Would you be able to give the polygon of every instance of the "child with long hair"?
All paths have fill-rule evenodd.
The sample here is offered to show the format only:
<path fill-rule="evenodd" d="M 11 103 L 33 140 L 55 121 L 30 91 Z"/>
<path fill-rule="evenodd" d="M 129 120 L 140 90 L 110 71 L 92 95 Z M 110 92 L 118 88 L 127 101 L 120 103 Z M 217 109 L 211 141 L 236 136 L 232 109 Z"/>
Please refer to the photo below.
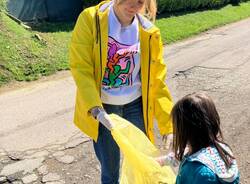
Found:
<path fill-rule="evenodd" d="M 222 132 L 220 128 L 220 118 L 214 103 L 210 97 L 203 93 L 194 93 L 185 96 L 175 104 L 172 110 L 171 115 L 173 123 L 173 130 L 174 134 L 173 145 L 175 156 L 177 160 L 181 161 L 176 181 L 176 184 L 207 184 L 205 183 L 214 184 L 235 184 L 239 183 L 239 173 L 235 158 L 233 155 L 229 145 L 224 142 Z M 162 163 L 161 159 L 160 163 Z"/>

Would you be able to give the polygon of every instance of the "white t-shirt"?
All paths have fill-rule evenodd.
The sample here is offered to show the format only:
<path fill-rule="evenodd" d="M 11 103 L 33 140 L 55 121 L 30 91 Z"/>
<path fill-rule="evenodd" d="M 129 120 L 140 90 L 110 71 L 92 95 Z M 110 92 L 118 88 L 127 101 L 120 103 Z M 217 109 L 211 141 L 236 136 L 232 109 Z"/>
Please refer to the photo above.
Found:
<path fill-rule="evenodd" d="M 138 19 L 135 15 L 134 21 L 127 27 L 122 27 L 114 12 L 112 4 L 109 11 L 108 40 L 108 46 L 107 63 L 105 71 L 102 82 L 102 86 L 101 97 L 103 103 L 107 104 L 118 105 L 122 105 L 127 104 L 133 101 L 142 95 L 141 92 L 140 67 L 140 53 L 139 30 L 139 24 Z"/>

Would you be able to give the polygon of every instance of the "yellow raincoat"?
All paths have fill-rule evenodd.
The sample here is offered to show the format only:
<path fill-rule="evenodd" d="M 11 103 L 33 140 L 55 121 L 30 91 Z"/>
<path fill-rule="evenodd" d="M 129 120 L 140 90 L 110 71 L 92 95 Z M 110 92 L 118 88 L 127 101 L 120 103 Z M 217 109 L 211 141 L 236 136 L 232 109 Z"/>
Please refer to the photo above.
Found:
<path fill-rule="evenodd" d="M 96 141 L 98 137 L 98 130 L 99 122 L 94 119 L 89 112 L 90 109 L 96 106 L 103 106 L 100 98 L 101 92 L 101 83 L 105 69 L 107 60 L 108 40 L 108 8 L 112 2 L 106 1 L 102 1 L 99 5 L 85 9 L 80 15 L 74 29 L 70 46 L 70 68 L 77 86 L 77 91 L 75 111 L 74 121 L 77 127 Z M 165 83 L 166 71 L 166 66 L 163 60 L 163 49 L 159 29 L 141 15 L 137 14 L 140 23 L 139 28 L 141 51 L 140 59 L 141 65 L 141 78 L 142 90 L 143 112 L 145 127 L 147 135 L 152 142 L 154 142 L 153 129 L 153 120 L 156 116 L 161 135 L 165 134 L 172 133 L 172 124 L 169 117 L 170 112 L 172 108 L 172 100 L 168 88 Z"/>

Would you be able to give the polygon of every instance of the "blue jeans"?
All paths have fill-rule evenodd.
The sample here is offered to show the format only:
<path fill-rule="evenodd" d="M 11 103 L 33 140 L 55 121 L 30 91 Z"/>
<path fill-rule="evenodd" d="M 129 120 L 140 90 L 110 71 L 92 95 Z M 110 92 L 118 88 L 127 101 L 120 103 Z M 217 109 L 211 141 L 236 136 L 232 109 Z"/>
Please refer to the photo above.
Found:
<path fill-rule="evenodd" d="M 114 140 L 109 130 L 107 129 L 100 123 L 99 126 L 99 133 L 97 142 L 94 142 L 94 149 L 97 157 L 101 165 L 101 180 L 102 184 L 118 184 L 119 182 L 120 155 L 120 151 L 118 146 Z M 104 109 L 105 109 L 108 114 L 113 113 L 118 115 L 129 121 L 144 132 L 145 134 L 145 127 L 143 119 L 142 99 L 141 97 L 128 104 L 124 105 L 115 105 L 103 104 Z"/>

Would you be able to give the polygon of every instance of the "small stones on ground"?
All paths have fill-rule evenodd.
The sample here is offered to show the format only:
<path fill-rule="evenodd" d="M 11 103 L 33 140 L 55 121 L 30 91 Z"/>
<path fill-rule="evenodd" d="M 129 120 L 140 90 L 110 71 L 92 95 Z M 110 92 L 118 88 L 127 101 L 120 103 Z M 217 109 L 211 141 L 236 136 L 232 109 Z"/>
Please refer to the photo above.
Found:
<path fill-rule="evenodd" d="M 7 182 L 7 177 L 5 176 L 0 176 L 0 183 L 4 183 Z"/>
<path fill-rule="evenodd" d="M 38 172 L 40 175 L 44 175 L 48 174 L 47 166 L 46 165 L 42 165 L 42 166 L 38 168 Z"/>
<path fill-rule="evenodd" d="M 14 161 L 18 161 L 23 159 L 24 155 L 22 152 L 10 152 L 7 154 L 10 159 Z"/>
<path fill-rule="evenodd" d="M 46 150 L 42 151 L 40 151 L 28 156 L 25 156 L 25 158 L 32 158 L 45 157 L 49 155 L 49 152 Z"/>
<path fill-rule="evenodd" d="M 75 158 L 73 156 L 65 155 L 67 156 L 60 157 L 56 157 L 57 160 L 62 163 L 67 164 L 72 164 L 70 163 L 74 162 Z"/>
<path fill-rule="evenodd" d="M 48 182 L 52 182 L 60 180 L 60 176 L 58 174 L 54 173 L 50 173 L 42 177 L 42 182 L 44 183 Z"/>
<path fill-rule="evenodd" d="M 24 173 L 32 173 L 33 171 L 34 170 L 38 168 L 42 165 L 42 162 L 46 159 L 42 158 L 39 158 L 35 159 L 28 159 L 16 162 L 15 163 L 4 166 L 4 167 L 1 172 L 0 175 L 7 176 L 20 172 L 24 171 Z"/>
<path fill-rule="evenodd" d="M 22 180 L 24 184 L 28 184 L 36 181 L 38 178 L 36 174 L 30 174 L 32 175 L 28 175 L 22 178 Z"/>
<path fill-rule="evenodd" d="M 90 176 L 86 174 L 85 173 L 84 177 L 89 179 L 93 179 L 94 178 Z"/>
<path fill-rule="evenodd" d="M 39 34 L 35 34 L 33 37 L 40 41 L 42 40 L 42 38 Z"/>
<path fill-rule="evenodd" d="M 26 151 L 25 155 L 30 155 L 36 152 L 35 150 L 28 150 L 30 151 Z"/>
<path fill-rule="evenodd" d="M 59 152 L 55 152 L 53 155 L 54 157 L 58 157 L 66 155 L 65 154 L 65 152 L 61 151 L 57 151 Z"/>
<path fill-rule="evenodd" d="M 11 160 L 8 156 L 4 155 L 6 156 L 2 156 L 0 159 L 0 163 L 5 164 L 7 164 L 12 161 Z"/>
<path fill-rule="evenodd" d="M 2 156 L 6 156 L 8 154 L 4 151 L 6 150 L 0 149 L 0 158 Z"/>
<path fill-rule="evenodd" d="M 65 184 L 65 182 L 61 176 L 62 173 L 66 178 L 72 176 L 76 177 L 74 179 L 74 183 L 79 180 L 84 181 L 84 180 L 89 181 L 95 180 L 91 173 L 87 172 L 81 174 L 81 177 L 73 176 L 76 173 L 81 173 L 81 169 L 77 167 L 74 174 L 73 170 L 69 172 L 69 167 L 72 165 L 67 166 L 67 164 L 77 163 L 82 161 L 85 162 L 89 161 L 89 156 L 91 159 L 91 155 L 88 155 L 87 160 L 80 160 L 84 157 L 82 153 L 84 149 L 89 153 L 90 148 L 89 147 L 91 142 L 89 142 L 90 138 L 77 135 L 72 138 L 67 144 L 55 145 L 41 149 L 32 149 L 21 152 L 17 151 L 6 152 L 0 149 L 0 184 L 10 183 L 15 184 L 42 184 L 40 183 L 49 184 Z M 95 167 L 96 163 L 92 166 L 98 171 L 100 171 L 100 167 L 98 165 Z M 76 148 L 77 154 L 76 154 L 75 150 L 67 150 L 71 148 Z M 58 173 L 54 173 L 54 171 L 58 171 Z M 81 150 L 77 147 L 80 146 Z"/>
<path fill-rule="evenodd" d="M 96 165 L 95 169 L 100 172 L 101 170 L 100 165 Z"/>
<path fill-rule="evenodd" d="M 46 182 L 46 184 L 65 184 L 65 181 L 60 180 L 58 181 L 50 182 Z"/>
<path fill-rule="evenodd" d="M 59 147 L 58 147 L 57 151 L 61 151 L 65 150 L 65 147 L 63 146 Z"/>
<path fill-rule="evenodd" d="M 81 144 L 85 142 L 88 142 L 90 139 L 86 137 L 79 137 L 69 142 L 65 145 L 65 149 L 74 148 Z"/>
<path fill-rule="evenodd" d="M 12 184 L 23 184 L 23 182 L 18 180 L 14 181 L 13 180 Z"/>
<path fill-rule="evenodd" d="M 7 176 L 7 182 L 12 183 L 15 181 L 18 181 L 18 177 L 15 175 L 10 175 L 12 176 Z"/>

